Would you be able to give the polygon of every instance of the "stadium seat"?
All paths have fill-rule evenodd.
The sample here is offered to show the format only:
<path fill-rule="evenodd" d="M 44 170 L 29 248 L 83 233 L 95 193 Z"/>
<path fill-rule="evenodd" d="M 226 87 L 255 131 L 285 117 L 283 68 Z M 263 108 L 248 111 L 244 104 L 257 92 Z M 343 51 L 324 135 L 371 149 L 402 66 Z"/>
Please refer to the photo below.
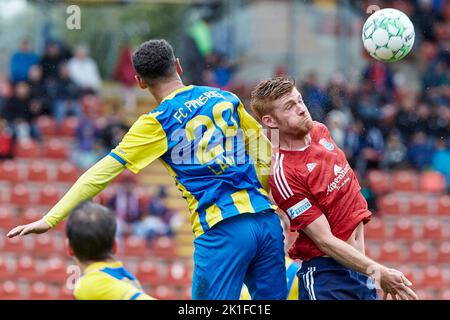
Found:
<path fill-rule="evenodd" d="M 176 247 L 173 241 L 170 237 L 164 236 L 154 239 L 151 245 L 151 251 L 153 255 L 162 258 L 169 258 L 169 259 L 177 255 L 176 251 Z"/>
<path fill-rule="evenodd" d="M 46 185 L 46 186 L 42 188 L 39 192 L 39 199 L 38 203 L 41 205 L 50 206 L 54 206 L 60 199 L 60 194 L 58 190 L 54 187 L 50 185 Z"/>
<path fill-rule="evenodd" d="M 444 242 L 440 244 L 438 250 L 437 262 L 442 263 L 450 263 L 450 242 Z"/>
<path fill-rule="evenodd" d="M 167 282 L 168 284 L 177 285 L 190 285 L 192 280 L 192 272 L 191 268 L 181 262 L 177 261 L 172 263 L 171 263 L 168 268 L 168 273 Z"/>
<path fill-rule="evenodd" d="M 2 283 L 0 283 L 0 300 L 20 300 L 24 298 L 21 293 L 19 289 L 19 287 L 15 282 L 11 281 L 6 281 Z"/>
<path fill-rule="evenodd" d="M 1 256 L 0 257 L 0 281 L 4 281 L 10 279 L 11 279 L 11 272 L 7 265 L 7 261 Z"/>
<path fill-rule="evenodd" d="M 387 241 L 381 245 L 380 252 L 379 257 L 378 255 L 378 260 L 382 262 L 393 262 L 397 263 L 401 261 L 402 261 L 399 247 L 398 246 L 395 242 L 391 241 Z"/>
<path fill-rule="evenodd" d="M 38 147 L 36 143 L 32 140 L 25 140 L 17 143 L 16 148 L 16 154 L 15 152 L 16 157 L 25 158 L 35 158 L 39 157 L 40 152 Z"/>
<path fill-rule="evenodd" d="M 45 283 L 40 281 L 39 282 L 33 283 L 30 288 L 30 292 L 28 298 L 28 299 L 33 300 L 53 300 L 50 290 L 49 286 Z"/>
<path fill-rule="evenodd" d="M 438 206 L 437 211 L 438 215 L 446 216 L 450 217 L 450 196 L 448 195 L 444 195 L 440 197 L 438 201 Z"/>
<path fill-rule="evenodd" d="M 64 119 L 61 125 L 60 132 L 62 136 L 69 137 L 74 137 L 76 133 L 76 129 L 77 129 L 79 123 L 79 119 L 76 117 L 69 117 Z"/>
<path fill-rule="evenodd" d="M 12 253 L 22 254 L 25 252 L 26 248 L 24 240 L 19 237 L 9 238 L 5 237 L 4 240 L 2 251 Z"/>
<path fill-rule="evenodd" d="M 392 181 L 392 190 L 403 192 L 414 192 L 418 190 L 418 183 L 419 181 L 417 173 L 416 173 L 412 171 L 401 170 L 394 173 L 393 172 Z"/>
<path fill-rule="evenodd" d="M 432 218 L 428 219 L 427 219 L 423 225 L 423 234 L 422 238 L 427 240 L 431 240 L 442 241 L 444 238 L 443 234 L 443 230 L 441 222 L 439 220 Z"/>
<path fill-rule="evenodd" d="M 151 291 L 151 296 L 157 299 L 162 300 L 175 300 L 176 298 L 176 296 L 174 290 L 169 286 L 164 285 L 160 285 L 156 287 Z"/>
<path fill-rule="evenodd" d="M 31 199 L 30 192 L 28 188 L 25 184 L 18 184 L 13 187 L 12 192 L 10 198 L 10 202 L 13 204 L 26 206 L 30 204 Z"/>
<path fill-rule="evenodd" d="M 38 271 L 37 268 L 35 260 L 30 256 L 26 255 L 27 256 L 20 256 L 16 262 L 16 267 L 14 275 L 15 275 L 14 278 L 19 279 L 24 279 L 32 281 L 40 278 L 37 271 Z M 22 253 L 23 255 L 23 250 Z"/>
<path fill-rule="evenodd" d="M 54 257 L 45 262 L 44 269 L 41 279 L 47 282 L 62 284 L 67 280 L 68 276 L 67 269 L 67 265 L 65 261 L 58 257 Z"/>
<path fill-rule="evenodd" d="M 440 300 L 444 300 L 446 301 L 450 300 L 450 289 L 443 289 L 445 290 L 441 290 L 439 295 L 438 298 Z"/>
<path fill-rule="evenodd" d="M 413 240 L 416 236 L 416 233 L 413 225 L 410 219 L 404 218 L 400 218 L 402 219 L 397 220 L 394 226 L 393 237 L 395 239 L 409 240 Z"/>
<path fill-rule="evenodd" d="M 31 223 L 42 218 L 43 213 L 32 207 L 28 207 L 30 208 L 25 209 L 25 211 L 21 214 L 19 223 L 23 225 Z"/>
<path fill-rule="evenodd" d="M 409 200 L 409 208 L 408 212 L 413 215 L 428 215 L 430 212 L 429 203 L 427 198 L 423 196 L 419 195 L 415 195 L 417 196 L 410 197 Z"/>
<path fill-rule="evenodd" d="M 385 224 L 383 220 L 379 218 L 373 218 L 370 222 L 366 224 L 364 230 L 364 234 L 365 238 L 370 239 L 381 240 L 385 238 L 386 236 Z"/>
<path fill-rule="evenodd" d="M 192 300 L 192 288 L 191 286 L 187 286 L 183 288 L 182 287 L 181 293 L 180 291 L 178 299 L 185 300 Z"/>
<path fill-rule="evenodd" d="M 408 258 L 408 262 L 421 263 L 426 263 L 430 262 L 431 258 L 431 256 L 428 247 L 422 242 L 418 241 L 416 242 L 415 242 L 411 245 L 409 254 Z"/>
<path fill-rule="evenodd" d="M 72 183 L 76 181 L 77 180 L 79 176 L 79 172 L 76 166 L 69 162 L 65 161 L 66 162 L 63 162 L 58 165 L 57 174 L 57 181 L 62 182 L 68 182 Z"/>
<path fill-rule="evenodd" d="M 420 188 L 421 192 L 426 193 L 432 193 L 439 194 L 444 192 L 446 184 L 444 176 L 438 172 L 428 171 L 421 173 L 420 180 Z"/>
<path fill-rule="evenodd" d="M 37 235 L 33 238 L 33 242 L 32 249 L 34 255 L 39 256 L 48 256 L 59 252 L 55 242 L 55 238 L 52 235 L 48 234 L 40 234 L 42 235 Z"/>
<path fill-rule="evenodd" d="M 37 125 L 42 135 L 47 137 L 50 136 L 55 136 L 56 132 L 56 125 L 55 121 L 52 117 L 44 116 L 40 116 L 37 120 Z"/>
<path fill-rule="evenodd" d="M 20 173 L 18 165 L 15 162 L 8 160 L 4 161 L 0 161 L 0 181 L 6 181 L 15 183 L 19 181 L 20 177 Z"/>
<path fill-rule="evenodd" d="M 124 244 L 124 250 L 123 255 L 128 256 L 143 257 L 147 256 L 147 249 L 145 239 L 142 238 L 137 236 L 132 235 L 125 239 Z"/>
<path fill-rule="evenodd" d="M 66 285 L 65 284 L 61 286 L 60 286 L 57 291 L 56 294 L 56 300 L 74 300 L 73 290 L 68 289 Z"/>
<path fill-rule="evenodd" d="M 154 263 L 149 261 L 141 261 L 143 262 L 139 263 L 136 275 L 137 279 L 143 284 L 152 286 L 161 282 L 164 281 L 163 276 L 158 267 L 159 266 Z"/>
<path fill-rule="evenodd" d="M 69 155 L 69 151 L 67 147 L 64 143 L 57 139 L 52 138 L 54 139 L 52 139 L 45 143 L 44 148 L 44 153 L 45 157 L 53 159 L 67 159 Z"/>
<path fill-rule="evenodd" d="M 0 207 L 0 229 L 3 229 L 8 230 L 16 225 L 16 217 L 13 213 L 12 210 L 6 207 L 2 207 L 1 209 Z"/>
<path fill-rule="evenodd" d="M 434 300 L 434 294 L 432 290 L 420 289 L 419 289 L 415 291 L 420 301 L 421 300 Z"/>
<path fill-rule="evenodd" d="M 431 266 L 426 267 L 423 274 L 423 284 L 422 282 L 423 287 L 434 288 L 444 288 L 445 284 L 444 277 L 442 270 L 435 266 L 431 265 Z"/>
<path fill-rule="evenodd" d="M 367 173 L 369 187 L 377 194 L 384 194 L 389 191 L 390 183 L 388 174 L 382 171 L 378 170 L 373 170 Z"/>
<path fill-rule="evenodd" d="M 30 163 L 28 167 L 28 172 L 27 179 L 28 181 L 39 182 L 45 182 L 49 180 L 49 175 L 47 166 L 44 162 L 36 160 Z"/>
<path fill-rule="evenodd" d="M 403 212 L 401 204 L 399 199 L 397 195 L 393 194 L 389 194 L 380 198 L 377 200 L 379 211 L 381 214 L 392 215 L 397 215 Z"/>

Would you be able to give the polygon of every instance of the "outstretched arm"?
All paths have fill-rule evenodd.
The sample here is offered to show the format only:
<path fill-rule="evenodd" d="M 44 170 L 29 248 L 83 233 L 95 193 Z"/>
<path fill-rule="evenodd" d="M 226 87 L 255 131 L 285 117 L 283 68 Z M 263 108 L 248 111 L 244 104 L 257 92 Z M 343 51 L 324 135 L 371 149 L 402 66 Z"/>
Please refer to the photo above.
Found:
<path fill-rule="evenodd" d="M 334 236 L 331 231 L 330 226 L 325 216 L 323 214 L 302 230 L 326 255 L 331 257 L 343 265 L 356 271 L 372 277 L 379 278 L 381 288 L 384 292 L 384 298 L 391 294 L 394 300 L 398 297 L 403 300 L 415 300 L 419 298 L 409 286 L 413 284 L 399 271 L 394 269 L 388 268 L 369 258 L 349 244 Z"/>
<path fill-rule="evenodd" d="M 41 219 L 30 224 L 17 226 L 10 231 L 7 236 L 11 238 L 19 235 L 21 236 L 32 233 L 43 233 L 55 226 L 69 215 L 70 213 L 78 204 L 95 196 L 101 191 L 125 169 L 124 165 L 109 155 L 99 161 L 82 175 L 58 203 Z"/>

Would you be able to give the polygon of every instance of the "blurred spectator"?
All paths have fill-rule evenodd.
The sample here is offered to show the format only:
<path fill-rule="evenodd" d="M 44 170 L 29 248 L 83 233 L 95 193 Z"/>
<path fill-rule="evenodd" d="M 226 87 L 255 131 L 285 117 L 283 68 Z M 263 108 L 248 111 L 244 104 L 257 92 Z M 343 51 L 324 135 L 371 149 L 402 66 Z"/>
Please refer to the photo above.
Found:
<path fill-rule="evenodd" d="M 134 88 L 136 83 L 135 76 L 135 71 L 132 62 L 131 56 L 132 54 L 131 49 L 128 45 L 123 48 L 121 52 L 117 63 L 115 67 L 114 76 L 116 80 L 120 81 L 123 87 L 123 93 L 125 105 L 125 108 L 129 114 L 133 113 L 136 108 L 136 94 Z"/>
<path fill-rule="evenodd" d="M 8 123 L 5 119 L 1 118 L 0 119 L 0 160 L 5 159 L 9 159 L 13 158 L 14 146 L 14 137 L 12 129 L 9 127 Z"/>
<path fill-rule="evenodd" d="M 11 80 L 14 84 L 20 81 L 26 81 L 28 78 L 29 70 L 31 66 L 39 63 L 39 59 L 38 55 L 33 52 L 30 41 L 28 39 L 24 39 L 21 43 L 18 51 L 12 54 L 10 65 L 10 72 Z"/>
<path fill-rule="evenodd" d="M 391 70 L 388 64 L 380 62 L 372 59 L 366 68 L 363 74 L 363 79 L 371 82 L 374 89 L 380 96 L 384 97 L 387 101 L 391 101 L 394 90 L 394 86 L 393 75 Z"/>
<path fill-rule="evenodd" d="M 450 188 L 450 149 L 448 143 L 448 138 L 444 138 L 440 139 L 436 139 L 435 146 L 435 150 L 433 153 L 431 161 L 432 169 L 441 173 L 446 178 L 447 188 Z"/>
<path fill-rule="evenodd" d="M 38 113 L 47 114 L 52 114 L 53 108 L 51 105 L 51 99 L 48 94 L 46 85 L 44 84 L 43 79 L 42 67 L 39 65 L 33 65 L 29 71 L 28 82 L 30 89 L 30 96 L 32 103 L 37 105 L 41 111 Z"/>
<path fill-rule="evenodd" d="M 49 42 L 46 47 L 45 52 L 40 62 L 42 69 L 43 75 L 43 79 L 45 83 L 52 82 L 56 81 L 58 79 L 58 75 L 59 65 L 64 61 L 64 57 L 62 56 L 60 46 L 55 42 Z"/>
<path fill-rule="evenodd" d="M 431 157 L 433 149 L 427 140 L 427 135 L 423 132 L 416 132 L 413 136 L 407 152 L 408 160 L 415 169 L 422 170 L 428 167 L 431 163 Z"/>
<path fill-rule="evenodd" d="M 395 131 L 391 132 L 387 138 L 386 145 L 383 162 L 383 167 L 390 169 L 397 169 L 405 166 L 406 157 L 407 151 L 406 147 L 402 141 L 401 136 L 399 132 L 395 130 Z"/>
<path fill-rule="evenodd" d="M 83 169 L 87 169 L 100 159 L 104 155 L 105 151 L 103 147 L 98 140 L 100 136 L 100 131 L 94 119 L 93 119 L 84 115 L 80 117 L 79 125 L 76 130 L 76 144 L 72 155 L 72 159 L 79 167 Z"/>
<path fill-rule="evenodd" d="M 120 113 L 121 109 L 119 105 L 115 104 L 112 111 L 105 120 L 106 125 L 102 128 L 101 133 L 101 139 L 104 146 L 108 150 L 115 148 L 119 143 L 128 130 L 130 128 L 124 123 L 123 118 L 124 118 L 121 112 Z"/>
<path fill-rule="evenodd" d="M 87 48 L 83 46 L 80 46 L 76 48 L 74 57 L 71 58 L 68 63 L 69 74 L 71 79 L 82 89 L 89 89 L 93 90 L 98 91 L 101 85 L 101 78 L 96 63 L 93 59 L 89 57 Z"/>
<path fill-rule="evenodd" d="M 60 67 L 59 74 L 60 78 L 57 84 L 56 89 L 56 95 L 54 103 L 54 116 L 57 124 L 61 123 L 67 115 L 70 115 L 80 117 L 81 115 L 81 110 L 80 105 L 78 100 L 80 88 L 70 79 L 69 74 L 69 70 L 67 64 L 61 64 Z"/>
<path fill-rule="evenodd" d="M 364 126 L 372 126 L 376 125 L 382 116 L 381 109 L 382 101 L 381 103 L 382 97 L 375 91 L 373 83 L 369 80 L 364 80 L 353 99 L 353 104 L 352 108 L 355 116 L 362 120 Z"/>
<path fill-rule="evenodd" d="M 325 110 L 326 105 L 324 104 L 325 100 L 325 95 L 318 83 L 317 76 L 314 72 L 309 72 L 305 78 L 300 88 L 302 96 L 305 102 L 308 107 L 310 112 L 313 119 L 320 122 L 325 122 L 325 114 L 328 110 Z"/>

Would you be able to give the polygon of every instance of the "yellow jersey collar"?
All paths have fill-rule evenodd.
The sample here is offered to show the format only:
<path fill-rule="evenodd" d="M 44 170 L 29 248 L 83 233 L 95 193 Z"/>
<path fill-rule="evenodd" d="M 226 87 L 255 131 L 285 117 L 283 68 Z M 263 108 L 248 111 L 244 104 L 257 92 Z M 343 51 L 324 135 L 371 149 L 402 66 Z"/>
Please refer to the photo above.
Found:
<path fill-rule="evenodd" d="M 182 92 L 187 91 L 193 88 L 193 85 L 188 85 L 190 86 L 187 86 L 177 89 L 173 91 L 161 101 L 161 103 L 167 100 L 173 99 L 176 95 Z"/>
<path fill-rule="evenodd" d="M 87 266 L 85 270 L 84 269 L 84 273 L 92 272 L 93 271 L 97 271 L 104 268 L 118 268 L 123 267 L 123 263 L 121 261 L 107 262 L 99 261 L 101 262 L 95 262 Z"/>

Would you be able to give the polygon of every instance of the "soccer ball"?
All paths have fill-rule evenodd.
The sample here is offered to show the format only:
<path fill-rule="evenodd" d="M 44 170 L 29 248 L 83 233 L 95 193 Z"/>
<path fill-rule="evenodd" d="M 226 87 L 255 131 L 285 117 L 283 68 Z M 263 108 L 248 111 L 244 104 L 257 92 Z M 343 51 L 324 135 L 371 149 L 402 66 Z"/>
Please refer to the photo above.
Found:
<path fill-rule="evenodd" d="M 376 11 L 368 18 L 363 26 L 362 35 L 363 44 L 368 53 L 374 58 L 383 62 L 394 62 L 402 59 L 411 51 L 415 37 L 414 26 L 408 17 L 402 12 L 396 9 L 387 8 Z"/>

